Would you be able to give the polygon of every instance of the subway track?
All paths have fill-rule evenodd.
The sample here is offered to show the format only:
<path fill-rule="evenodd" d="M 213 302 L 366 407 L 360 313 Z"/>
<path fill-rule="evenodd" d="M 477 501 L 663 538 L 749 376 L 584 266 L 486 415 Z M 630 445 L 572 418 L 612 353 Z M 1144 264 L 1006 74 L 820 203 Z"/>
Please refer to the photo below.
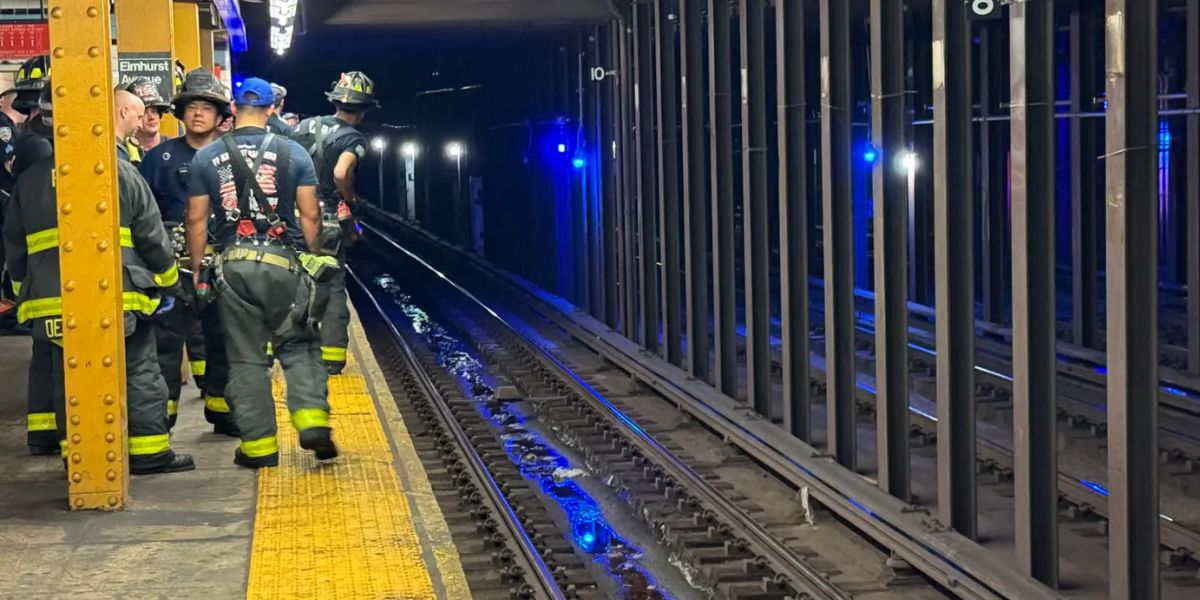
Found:
<path fill-rule="evenodd" d="M 693 587 L 710 597 L 755 600 L 814 598 L 938 598 L 946 594 L 904 562 L 863 541 L 859 534 L 822 515 L 822 526 L 807 525 L 796 511 L 817 513 L 815 504 L 797 501 L 792 490 L 778 483 L 763 485 L 771 476 L 745 456 L 731 456 L 726 444 L 694 423 L 680 422 L 678 412 L 649 389 L 628 385 L 627 379 L 594 360 L 575 365 L 545 353 L 484 306 L 449 297 L 462 292 L 441 283 L 429 272 L 415 288 L 435 319 L 449 321 L 505 385 L 512 385 L 532 408 L 542 426 L 584 458 L 592 476 L 606 483 L 625 503 L 625 509 L 656 535 Z M 405 274 L 420 270 L 390 247 L 384 254 L 375 243 L 376 263 L 409 264 Z M 416 351 L 418 361 L 437 378 L 447 372 Z M 544 541 L 553 535 L 541 528 L 530 538 Z M 610 389 L 614 375 L 628 388 L 622 391 Z M 599 588 L 575 584 L 575 594 Z M 461 412 L 477 414 L 464 399 Z M 439 381 L 437 387 L 447 394 L 448 381 Z M 360 284 L 356 298 L 372 286 Z M 570 535 L 557 535 L 569 545 Z M 496 479 L 513 482 L 510 474 Z"/>

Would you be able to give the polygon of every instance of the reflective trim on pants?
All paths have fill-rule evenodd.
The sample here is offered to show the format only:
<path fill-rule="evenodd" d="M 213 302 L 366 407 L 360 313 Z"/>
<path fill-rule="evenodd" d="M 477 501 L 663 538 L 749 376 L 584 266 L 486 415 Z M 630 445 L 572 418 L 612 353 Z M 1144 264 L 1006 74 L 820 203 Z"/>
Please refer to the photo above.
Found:
<path fill-rule="evenodd" d="M 272 455 L 278 453 L 278 445 L 276 436 L 267 437 L 255 440 L 245 441 L 240 442 L 240 448 L 243 454 L 249 458 L 260 458 Z"/>
<path fill-rule="evenodd" d="M 27 431 L 33 432 L 38 431 L 57 431 L 57 424 L 56 415 L 53 411 L 48 413 L 31 413 L 27 415 Z"/>
<path fill-rule="evenodd" d="M 220 413 L 229 413 L 232 411 L 224 397 L 214 396 L 206 397 L 205 406 L 210 411 Z"/>
<path fill-rule="evenodd" d="M 177 416 L 178 412 L 178 407 L 179 403 L 178 400 L 167 400 L 167 413 L 169 417 Z"/>
<path fill-rule="evenodd" d="M 166 452 L 170 449 L 169 435 L 165 434 L 158 435 L 138 436 L 131 436 L 129 439 L 129 454 L 132 456 L 143 456 L 160 454 Z"/>
<path fill-rule="evenodd" d="M 347 358 L 347 349 L 329 346 L 322 346 L 321 351 L 322 359 L 326 361 L 335 362 L 346 362 Z"/>
<path fill-rule="evenodd" d="M 292 422 L 297 431 L 302 431 L 313 428 L 320 427 L 330 427 L 329 417 L 329 413 L 325 410 L 309 408 L 295 410 L 291 416 Z"/>
<path fill-rule="evenodd" d="M 172 264 L 167 270 L 161 273 L 154 274 L 155 283 L 160 287 L 167 288 L 172 286 L 178 283 L 180 272 L 178 267 L 176 264 Z"/>
<path fill-rule="evenodd" d="M 59 440 L 60 454 L 63 459 L 65 459 L 68 457 L 68 444 L 66 440 Z"/>
<path fill-rule="evenodd" d="M 190 368 L 191 372 L 194 376 L 198 376 L 203 377 L 206 371 L 206 361 L 202 360 L 197 361 L 190 361 Z"/>

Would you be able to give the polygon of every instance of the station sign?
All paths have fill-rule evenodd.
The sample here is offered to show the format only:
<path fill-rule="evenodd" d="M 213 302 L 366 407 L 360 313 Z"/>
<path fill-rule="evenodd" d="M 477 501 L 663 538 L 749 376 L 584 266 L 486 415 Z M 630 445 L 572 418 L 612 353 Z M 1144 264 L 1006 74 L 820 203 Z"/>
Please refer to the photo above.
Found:
<path fill-rule="evenodd" d="M 138 78 L 147 78 L 157 86 L 160 96 L 165 99 L 169 99 L 173 96 L 174 80 L 173 63 L 169 52 L 121 52 L 118 57 L 118 85 L 123 86 Z"/>
<path fill-rule="evenodd" d="M 49 53 L 49 34 L 48 23 L 13 23 L 0 23 L 0 60 L 22 61 L 31 57 Z"/>

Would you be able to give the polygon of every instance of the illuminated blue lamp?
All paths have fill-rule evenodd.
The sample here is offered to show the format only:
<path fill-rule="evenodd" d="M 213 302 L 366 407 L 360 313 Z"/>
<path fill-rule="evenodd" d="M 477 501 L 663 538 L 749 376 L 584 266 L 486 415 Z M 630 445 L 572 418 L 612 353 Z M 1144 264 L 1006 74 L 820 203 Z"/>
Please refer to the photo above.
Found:
<path fill-rule="evenodd" d="M 244 25 L 237 0 L 214 0 L 214 4 L 225 26 L 228 35 L 230 50 L 235 54 L 240 54 L 245 52 L 247 48 L 247 38 Z"/>
<path fill-rule="evenodd" d="M 869 164 L 874 163 L 878 158 L 878 152 L 873 145 L 867 144 L 864 149 L 862 156 L 863 161 Z"/>
<path fill-rule="evenodd" d="M 564 143 L 560 143 L 557 145 L 557 149 L 558 153 L 566 153 L 567 149 L 567 145 Z"/>
<path fill-rule="evenodd" d="M 572 163 L 573 167 L 577 169 L 581 169 L 585 166 L 586 162 L 584 157 L 578 155 L 573 158 Z"/>

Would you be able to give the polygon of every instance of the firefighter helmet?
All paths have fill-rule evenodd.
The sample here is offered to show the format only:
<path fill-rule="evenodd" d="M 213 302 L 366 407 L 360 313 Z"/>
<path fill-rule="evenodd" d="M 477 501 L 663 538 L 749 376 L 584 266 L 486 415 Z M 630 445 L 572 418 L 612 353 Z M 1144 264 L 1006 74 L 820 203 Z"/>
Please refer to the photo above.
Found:
<path fill-rule="evenodd" d="M 275 83 L 270 83 L 270 86 L 274 94 L 274 103 L 277 107 L 282 104 L 287 95 L 287 89 L 282 85 Z"/>
<path fill-rule="evenodd" d="M 342 74 L 339 80 L 335 82 L 331 91 L 326 93 L 328 100 L 339 107 L 362 110 L 374 108 L 378 108 L 379 104 L 374 95 L 374 85 L 372 80 L 362 72 L 352 71 Z"/>
<path fill-rule="evenodd" d="M 193 100 L 204 100 L 213 104 L 217 107 L 219 115 L 224 116 L 230 114 L 230 101 L 227 88 L 206 68 L 198 68 L 187 73 L 179 91 L 172 100 L 175 117 L 182 119 L 184 110 L 189 102 Z"/>
<path fill-rule="evenodd" d="M 132 93 L 140 98 L 147 108 L 153 108 L 157 109 L 161 112 L 165 112 L 171 108 L 171 104 L 163 98 L 159 92 L 158 86 L 149 79 L 138 77 L 120 88 L 131 93 Z"/>
<path fill-rule="evenodd" d="M 52 93 L 49 85 L 45 85 L 38 93 L 37 107 L 39 108 L 39 116 L 41 117 L 43 124 L 49 127 L 53 125 L 53 116 Z"/>
<path fill-rule="evenodd" d="M 13 109 L 28 116 L 38 106 L 39 94 L 47 86 L 50 76 L 50 60 L 48 55 L 39 55 L 28 59 L 20 66 L 16 74 L 13 89 L 8 91 L 16 91 L 16 96 L 12 103 Z"/>

